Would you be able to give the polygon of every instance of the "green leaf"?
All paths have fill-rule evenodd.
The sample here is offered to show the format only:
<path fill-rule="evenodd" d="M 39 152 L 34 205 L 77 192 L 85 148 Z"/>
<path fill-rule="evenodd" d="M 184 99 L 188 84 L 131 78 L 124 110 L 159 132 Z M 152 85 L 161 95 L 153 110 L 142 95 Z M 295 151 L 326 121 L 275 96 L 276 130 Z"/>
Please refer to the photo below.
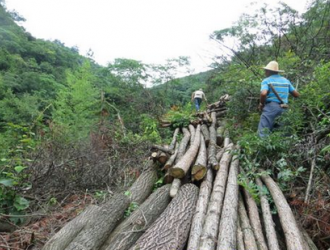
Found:
<path fill-rule="evenodd" d="M 14 206 L 18 211 L 23 210 L 24 210 L 29 207 L 29 201 L 26 199 L 20 196 L 17 196 L 15 197 Z"/>
<path fill-rule="evenodd" d="M 19 166 L 17 166 L 14 168 L 17 173 L 19 173 L 23 170 L 27 168 L 28 167 Z"/>
<path fill-rule="evenodd" d="M 13 180 L 11 179 L 0 179 L 0 184 L 1 184 L 7 187 L 12 187 L 13 185 Z"/>

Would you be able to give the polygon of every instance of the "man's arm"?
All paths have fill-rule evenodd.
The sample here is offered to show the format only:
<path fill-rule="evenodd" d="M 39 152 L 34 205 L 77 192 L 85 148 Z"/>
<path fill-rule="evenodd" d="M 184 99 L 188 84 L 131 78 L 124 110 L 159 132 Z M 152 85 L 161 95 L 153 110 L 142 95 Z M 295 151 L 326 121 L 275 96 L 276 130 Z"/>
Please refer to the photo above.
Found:
<path fill-rule="evenodd" d="M 259 110 L 262 110 L 265 105 L 267 96 L 268 90 L 262 90 L 260 94 L 260 97 Z"/>
<path fill-rule="evenodd" d="M 299 92 L 296 91 L 296 90 L 292 90 L 294 91 L 290 92 L 291 95 L 296 98 L 300 96 Z"/>

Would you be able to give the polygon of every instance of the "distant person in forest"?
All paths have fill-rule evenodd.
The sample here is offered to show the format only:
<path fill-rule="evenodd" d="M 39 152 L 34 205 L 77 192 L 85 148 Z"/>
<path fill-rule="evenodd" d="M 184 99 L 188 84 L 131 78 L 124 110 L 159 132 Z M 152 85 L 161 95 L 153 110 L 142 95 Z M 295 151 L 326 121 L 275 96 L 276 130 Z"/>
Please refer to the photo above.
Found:
<path fill-rule="evenodd" d="M 258 128 L 258 133 L 259 137 L 264 137 L 268 135 L 273 129 L 276 118 L 280 116 L 288 107 L 288 99 L 289 93 L 294 97 L 299 97 L 299 93 L 294 88 L 289 80 L 278 74 L 285 71 L 279 69 L 279 64 L 275 61 L 270 61 L 265 68 L 264 66 L 265 74 L 266 78 L 261 82 L 261 88 L 259 110 L 262 111 Z"/>
<path fill-rule="evenodd" d="M 203 99 L 207 102 L 206 96 L 205 95 L 201 87 L 200 89 L 192 93 L 191 99 L 194 103 L 196 108 L 196 111 L 199 111 L 200 110 L 201 102 L 202 104 L 202 99 Z"/>

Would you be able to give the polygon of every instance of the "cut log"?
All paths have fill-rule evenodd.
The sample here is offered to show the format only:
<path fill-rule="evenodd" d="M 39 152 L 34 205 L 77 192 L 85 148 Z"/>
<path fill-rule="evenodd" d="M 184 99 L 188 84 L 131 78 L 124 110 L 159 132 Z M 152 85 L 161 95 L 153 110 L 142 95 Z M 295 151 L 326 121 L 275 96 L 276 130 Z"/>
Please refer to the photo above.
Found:
<path fill-rule="evenodd" d="M 163 168 L 163 170 L 167 170 L 172 167 L 175 161 L 178 154 L 178 149 L 179 145 L 180 144 L 176 143 L 174 154 L 170 156 L 170 157 L 165 164 Z"/>
<path fill-rule="evenodd" d="M 169 191 L 170 189 L 170 185 L 166 185 L 159 188 L 152 194 L 148 198 L 137 210 L 133 212 L 131 216 L 121 223 L 111 234 L 106 243 L 102 246 L 101 250 L 126 250 L 130 248 L 146 230 L 161 214 L 166 208 L 170 201 Z"/>
<path fill-rule="evenodd" d="M 192 179 L 197 181 L 203 179 L 207 171 L 207 156 L 206 147 L 203 135 L 201 133 L 201 137 L 200 139 L 201 141 L 199 150 L 197 158 L 192 168 L 191 175 L 192 173 Z"/>
<path fill-rule="evenodd" d="M 208 147 L 208 145 L 210 140 L 210 136 L 208 126 L 206 124 L 202 124 L 201 127 L 201 131 L 204 137 L 205 143 Z"/>
<path fill-rule="evenodd" d="M 156 145 L 154 145 L 153 144 L 152 149 L 156 149 L 169 154 L 171 155 L 174 154 L 174 150 L 168 147 Z"/>
<path fill-rule="evenodd" d="M 237 222 L 237 250 L 245 250 L 244 242 L 243 237 L 242 229 L 240 225 L 240 220 L 238 217 Z"/>
<path fill-rule="evenodd" d="M 226 150 L 221 160 L 220 165 L 220 169 L 217 173 L 216 177 L 214 181 L 214 184 L 210 200 L 207 211 L 207 213 L 201 237 L 199 250 L 211 250 L 215 249 L 215 245 L 216 245 L 219 227 L 219 223 L 222 206 L 225 190 L 227 180 L 228 172 L 228 168 L 232 156 L 229 151 L 231 151 L 233 146 L 231 143 L 228 147 L 230 150 Z"/>
<path fill-rule="evenodd" d="M 224 117 L 227 113 L 226 109 L 225 111 L 217 112 L 216 111 L 216 115 L 217 119 L 219 117 Z"/>
<path fill-rule="evenodd" d="M 188 126 L 191 137 L 190 140 L 190 142 L 192 145 L 195 137 L 195 127 L 193 125 L 189 124 L 189 126 Z"/>
<path fill-rule="evenodd" d="M 301 233 L 298 228 L 297 224 L 291 209 L 284 196 L 281 190 L 268 174 L 263 173 L 261 177 L 264 183 L 265 183 L 271 194 L 278 211 L 279 216 L 284 233 L 287 247 L 288 250 L 297 250 L 295 249 L 307 250 L 306 243 Z"/>
<path fill-rule="evenodd" d="M 226 191 L 223 208 L 222 210 L 220 223 L 218 241 L 217 250 L 230 249 L 236 249 L 237 241 L 236 237 L 237 235 L 237 221 L 238 199 L 238 185 L 237 181 L 238 173 L 239 162 L 238 157 L 232 159 L 230 167 Z"/>
<path fill-rule="evenodd" d="M 180 188 L 182 183 L 180 179 L 176 178 L 174 178 L 170 189 L 170 197 L 174 198 L 177 194 Z"/>
<path fill-rule="evenodd" d="M 249 217 L 252 228 L 256 241 L 259 250 L 268 250 L 264 235 L 263 235 L 261 223 L 260 219 L 257 205 L 255 201 L 246 189 L 243 189 L 243 191 L 247 207 Z M 241 173 L 243 173 L 243 171 L 241 168 Z"/>
<path fill-rule="evenodd" d="M 244 204 L 241 194 L 239 194 L 239 216 L 242 229 L 243 233 L 244 244 L 246 249 L 251 250 L 258 250 L 258 249 L 253 232 Z"/>
<path fill-rule="evenodd" d="M 98 213 L 101 209 L 100 207 L 92 205 L 90 205 L 80 214 L 71 221 L 66 224 L 62 229 L 53 236 L 51 238 L 48 242 L 44 245 L 43 250 L 62 250 L 66 248 L 78 234 L 82 231 L 86 224 L 90 221 L 93 216 L 94 215 Z"/>
<path fill-rule="evenodd" d="M 190 250 L 199 249 L 200 237 L 202 233 L 203 226 L 205 219 L 208 205 L 212 189 L 213 183 L 213 177 L 214 179 L 213 173 L 211 169 L 209 169 L 205 178 L 202 182 L 200 188 L 196 209 L 193 219 L 189 238 L 187 250 Z"/>
<path fill-rule="evenodd" d="M 224 141 L 224 147 L 227 147 L 230 143 L 229 133 L 226 129 L 224 136 L 225 136 Z"/>
<path fill-rule="evenodd" d="M 164 176 L 164 182 L 165 184 L 169 184 L 173 182 L 174 178 L 174 177 L 170 175 L 170 174 L 168 169 Z"/>
<path fill-rule="evenodd" d="M 200 125 L 198 125 L 196 129 L 196 133 L 194 142 L 180 160 L 169 170 L 171 175 L 175 178 L 183 178 L 186 174 L 195 159 L 197 155 L 200 144 Z"/>
<path fill-rule="evenodd" d="M 182 131 L 184 135 L 179 145 L 178 152 L 175 162 L 176 163 L 182 158 L 186 151 L 186 149 L 190 140 L 191 135 L 190 134 L 188 130 L 189 129 L 183 128 Z"/>
<path fill-rule="evenodd" d="M 219 168 L 219 163 L 216 159 L 216 127 L 216 119 L 215 114 L 213 111 L 211 114 L 212 119 L 212 123 L 210 127 L 209 126 L 210 137 L 210 141 L 208 147 L 208 163 L 213 169 L 218 170 Z"/>
<path fill-rule="evenodd" d="M 87 250 L 98 249 L 103 243 L 111 232 L 123 217 L 125 211 L 128 207 L 130 203 L 129 197 L 124 194 L 117 194 L 104 206 L 101 209 L 98 213 L 88 216 L 91 223 L 86 225 L 82 231 L 77 235 L 65 249 L 68 250 Z"/>
<path fill-rule="evenodd" d="M 180 130 L 179 128 L 176 128 L 173 135 L 172 140 L 170 144 L 169 149 L 174 150 L 176 146 L 177 136 Z"/>
<path fill-rule="evenodd" d="M 222 146 L 222 145 L 224 141 L 224 137 L 225 127 L 223 126 L 221 126 L 217 128 L 216 133 L 216 143 L 218 146 Z"/>
<path fill-rule="evenodd" d="M 101 211 L 92 215 L 89 221 L 84 228 L 72 241 L 67 247 L 66 250 L 87 250 L 98 249 L 104 242 L 123 217 L 125 211 L 131 202 L 134 202 L 140 204 L 149 196 L 157 179 L 157 173 L 151 160 L 144 166 L 144 171 L 134 183 L 128 191 L 128 195 L 120 194 L 115 195 L 111 200 L 103 205 Z"/>
<path fill-rule="evenodd" d="M 187 240 L 193 215 L 196 208 L 196 204 L 198 196 L 198 188 L 192 184 L 186 184 L 181 187 L 179 192 L 175 198 L 170 203 L 162 214 L 139 239 L 136 243 L 130 250 L 140 250 L 163 249 L 172 250 L 176 249 L 179 250 L 183 249 Z"/>
<path fill-rule="evenodd" d="M 162 165 L 164 165 L 167 161 L 169 158 L 169 154 L 168 154 L 164 152 L 160 152 L 159 156 L 158 157 L 158 162 Z"/>
<path fill-rule="evenodd" d="M 266 235 L 268 246 L 270 250 L 280 250 L 279 244 L 276 233 L 274 225 L 275 225 L 274 220 L 273 222 L 270 206 L 267 198 L 264 194 L 263 191 L 266 187 L 264 186 L 259 178 L 256 178 L 256 184 L 258 185 L 260 201 L 264 225 Z"/>

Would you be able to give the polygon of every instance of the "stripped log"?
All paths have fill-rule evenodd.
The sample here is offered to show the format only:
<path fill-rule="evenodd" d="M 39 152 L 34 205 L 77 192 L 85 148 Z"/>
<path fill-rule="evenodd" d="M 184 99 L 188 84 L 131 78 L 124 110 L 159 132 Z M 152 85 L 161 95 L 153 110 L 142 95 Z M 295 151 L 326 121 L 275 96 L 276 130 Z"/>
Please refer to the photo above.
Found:
<path fill-rule="evenodd" d="M 170 203 L 161 215 L 138 240 L 134 246 L 129 250 L 144 250 L 157 249 L 172 250 L 176 249 L 179 250 L 183 249 L 187 240 L 193 215 L 196 208 L 196 204 L 198 197 L 198 188 L 192 184 L 184 184 L 177 195 Z"/>
<path fill-rule="evenodd" d="M 187 250 L 192 250 L 199 249 L 199 245 L 200 237 L 202 233 L 203 226 L 205 219 L 208 205 L 212 189 L 213 183 L 213 177 L 214 179 L 213 173 L 211 169 L 208 169 L 207 173 L 205 178 L 201 184 L 195 213 L 193 218 L 188 244 Z"/>
<path fill-rule="evenodd" d="M 239 216 L 243 234 L 244 244 L 246 249 L 251 250 L 258 250 L 258 249 L 253 232 L 244 204 L 241 194 L 239 194 Z"/>
<path fill-rule="evenodd" d="M 203 179 L 207 171 L 207 154 L 206 147 L 203 135 L 201 133 L 201 137 L 200 139 L 201 141 L 199 150 L 197 158 L 192 168 L 191 175 L 192 173 L 192 179 L 197 181 Z"/>
<path fill-rule="evenodd" d="M 219 168 L 219 164 L 217 160 L 216 159 L 216 121 L 215 112 L 212 112 L 211 115 L 212 119 L 212 123 L 210 127 L 209 126 L 210 137 L 210 141 L 208 147 L 208 163 L 213 169 L 218 170 Z"/>
<path fill-rule="evenodd" d="M 264 194 L 264 188 L 266 188 L 262 183 L 260 179 L 256 177 L 256 184 L 258 185 L 259 193 L 260 200 L 264 226 L 267 240 L 268 246 L 270 250 L 280 250 L 280 248 L 275 229 L 275 224 L 272 218 L 272 216 L 270 206 L 267 198 Z"/>
<path fill-rule="evenodd" d="M 250 194 L 246 189 L 243 189 L 243 191 L 246 203 L 250 221 L 251 222 L 252 230 L 253 230 L 257 245 L 259 250 L 268 250 L 264 235 L 263 235 L 261 223 L 260 219 L 257 205 L 255 201 Z M 244 172 L 242 168 L 240 173 L 244 174 Z"/>
<path fill-rule="evenodd" d="M 191 136 L 188 130 L 189 129 L 183 128 L 182 131 L 184 136 L 183 137 L 179 145 L 177 157 L 175 161 L 176 164 L 181 158 L 182 158 L 186 151 L 186 149 L 187 147 Z"/>
<path fill-rule="evenodd" d="M 201 139 L 200 132 L 200 125 L 198 125 L 196 129 L 196 133 L 194 142 L 183 156 L 175 165 L 175 166 L 170 169 L 170 174 L 175 178 L 180 178 L 184 177 L 195 159 L 200 145 L 200 137 Z"/>
<path fill-rule="evenodd" d="M 307 244 L 304 239 L 298 227 L 295 219 L 291 209 L 284 196 L 281 190 L 268 174 L 263 173 L 261 177 L 264 183 L 265 183 L 271 194 L 278 211 L 279 216 L 284 233 L 286 242 L 287 250 L 297 250 L 295 249 L 308 250 Z"/>
<path fill-rule="evenodd" d="M 201 237 L 199 250 L 211 250 L 215 249 L 215 245 L 216 245 L 219 227 L 219 222 L 225 190 L 228 173 L 228 168 L 232 155 L 229 153 L 233 146 L 234 145 L 230 144 L 227 149 L 223 156 L 220 163 L 220 169 L 217 173 L 215 180 L 210 200 L 204 225 L 203 230 Z"/>
<path fill-rule="evenodd" d="M 96 213 L 102 209 L 98 206 L 90 205 L 80 214 L 71 221 L 65 225 L 62 229 L 53 236 L 51 238 L 48 242 L 44 245 L 43 250 L 61 250 L 65 249 L 78 234 L 82 231 L 85 226 L 93 216 L 93 215 L 98 214 Z"/>
<path fill-rule="evenodd" d="M 188 129 L 189 127 L 190 136 L 191 134 L 190 143 L 192 144 L 194 140 L 195 136 L 195 127 L 193 125 L 189 124 Z"/>
<path fill-rule="evenodd" d="M 174 198 L 177 194 L 180 188 L 182 183 L 180 179 L 178 178 L 174 178 L 170 189 L 170 197 Z"/>
<path fill-rule="evenodd" d="M 210 140 L 210 135 L 208 127 L 206 124 L 202 124 L 201 127 L 201 131 L 204 137 L 205 143 L 208 147 L 208 145 Z"/>
<path fill-rule="evenodd" d="M 177 136 L 180 130 L 179 128 L 176 128 L 173 135 L 172 140 L 170 144 L 169 149 L 170 149 L 174 150 L 176 146 L 177 138 Z"/>
<path fill-rule="evenodd" d="M 217 152 L 216 157 L 217 161 L 219 162 L 220 161 L 223 154 L 225 150 L 223 149 L 225 148 L 222 148 Z"/>
<path fill-rule="evenodd" d="M 217 250 L 230 249 L 236 249 L 237 241 L 236 237 L 237 235 L 237 221 L 238 199 L 238 185 L 237 181 L 238 173 L 239 161 L 237 156 L 231 162 L 226 191 L 223 208 L 222 210 L 219 231 Z"/>
<path fill-rule="evenodd" d="M 243 235 L 242 228 L 241 228 L 239 216 L 238 215 L 237 224 L 237 250 L 245 250 L 244 242 L 243 237 Z"/>
<path fill-rule="evenodd" d="M 126 250 L 130 248 L 138 239 L 153 222 L 158 218 L 165 209 L 170 202 L 170 198 L 169 193 L 170 185 L 166 185 L 161 187 L 151 194 L 145 202 L 124 221 L 113 231 L 105 243 L 100 250 Z"/>
<path fill-rule="evenodd" d="M 174 154 L 170 156 L 170 157 L 165 164 L 163 168 L 163 170 L 167 170 L 172 167 L 178 154 L 178 149 L 179 145 L 180 144 L 176 143 Z"/>
<path fill-rule="evenodd" d="M 156 149 L 161 151 L 165 153 L 167 153 L 171 155 L 174 154 L 174 150 L 170 148 L 165 146 L 153 145 L 152 144 L 152 149 Z"/>
<path fill-rule="evenodd" d="M 120 194 L 115 195 L 111 200 L 103 205 L 101 210 L 91 218 L 84 228 L 72 241 L 67 247 L 66 250 L 87 250 L 98 249 L 104 242 L 123 217 L 125 211 L 131 202 L 134 202 L 140 204 L 149 196 L 157 179 L 157 173 L 151 160 L 144 167 L 144 171 L 128 190 L 128 195 Z"/>

